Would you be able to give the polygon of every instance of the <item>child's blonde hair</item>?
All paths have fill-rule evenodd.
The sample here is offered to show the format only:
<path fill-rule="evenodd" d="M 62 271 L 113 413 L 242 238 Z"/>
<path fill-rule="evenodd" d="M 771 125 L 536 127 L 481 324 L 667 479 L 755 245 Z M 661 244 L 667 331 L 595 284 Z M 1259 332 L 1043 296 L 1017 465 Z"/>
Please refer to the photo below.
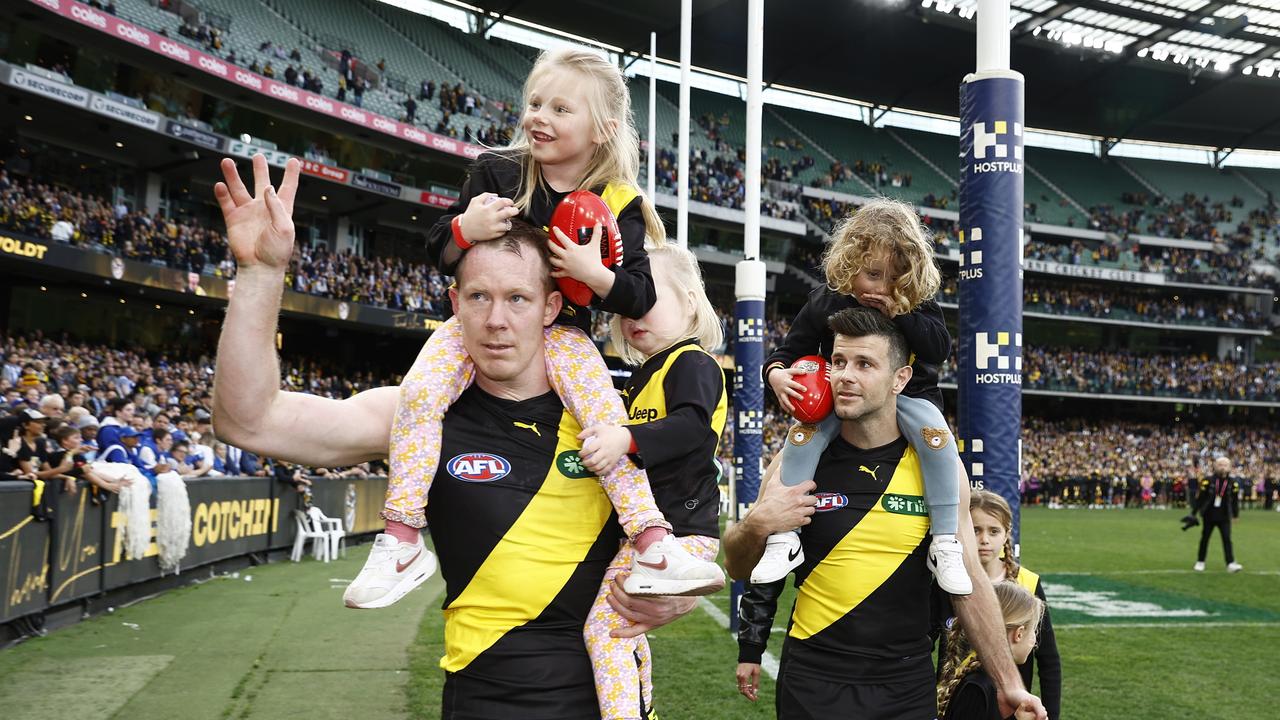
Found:
<path fill-rule="evenodd" d="M 697 259 L 692 251 L 671 243 L 665 243 L 658 246 L 649 246 L 648 251 L 656 283 L 666 282 L 674 289 L 679 300 L 692 302 L 692 316 L 684 337 L 694 337 L 704 350 L 714 350 L 723 343 L 723 331 L 718 314 L 707 295 Z M 616 314 L 610 321 L 611 341 L 614 350 L 626 363 L 638 366 L 646 360 L 646 356 L 627 342 L 621 327 L 622 317 Z"/>
<path fill-rule="evenodd" d="M 606 139 L 596 150 L 577 189 L 592 189 L 612 183 L 624 183 L 633 187 L 642 199 L 641 208 L 646 228 L 646 236 L 651 242 L 660 245 L 666 242 L 666 230 L 652 202 L 636 185 L 639 174 L 639 141 L 632 115 L 630 94 L 625 81 L 618 69 L 602 56 L 582 48 L 563 48 L 542 52 L 532 68 L 523 88 L 524 113 L 528 111 L 533 88 L 547 73 L 557 70 L 574 72 L 583 79 L 588 111 L 593 125 L 593 132 Z M 531 145 L 521 123 L 516 129 L 510 144 L 497 151 L 522 164 L 522 173 L 515 204 L 522 212 L 528 209 L 535 191 L 544 184 L 540 170 L 530 151 Z"/>
<path fill-rule="evenodd" d="M 853 279 L 867 267 L 873 255 L 886 254 L 890 257 L 890 292 L 897 314 L 909 313 L 937 293 L 941 282 L 940 273 L 935 263 L 931 237 L 923 226 L 917 213 L 911 206 L 901 201 L 881 197 L 872 200 L 851 213 L 832 231 L 832 239 L 824 253 L 823 265 L 829 287 L 840 294 L 853 295 Z"/>
<path fill-rule="evenodd" d="M 956 688 L 967 674 L 981 667 L 958 619 L 953 618 L 946 632 L 947 646 L 937 687 L 937 716 L 943 718 Z M 1007 580 L 995 584 L 993 588 L 999 603 L 1006 630 L 1010 631 L 1019 627 L 1038 628 L 1044 609 L 1044 602 L 1016 583 Z"/>
<path fill-rule="evenodd" d="M 998 494 L 988 490 L 971 490 L 970 507 L 970 512 L 979 510 L 993 516 L 1003 527 L 1006 533 L 1005 543 L 1002 549 L 1002 559 L 1005 569 L 1005 580 L 1014 580 L 1018 577 L 1020 565 L 1014 558 L 1012 539 L 1012 514 L 1010 506 L 1004 498 Z"/>

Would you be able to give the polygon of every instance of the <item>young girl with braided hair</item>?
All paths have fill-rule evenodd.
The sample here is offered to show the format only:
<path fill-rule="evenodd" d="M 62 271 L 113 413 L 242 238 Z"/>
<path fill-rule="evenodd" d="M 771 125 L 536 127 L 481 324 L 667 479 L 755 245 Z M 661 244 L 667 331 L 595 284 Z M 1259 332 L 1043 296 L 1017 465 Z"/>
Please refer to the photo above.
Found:
<path fill-rule="evenodd" d="M 599 226 L 587 245 L 552 228 L 559 241 L 550 243 L 553 277 L 579 280 L 594 292 L 592 307 L 639 319 L 655 305 L 655 287 L 644 242 L 664 243 L 667 235 L 652 203 L 638 188 L 638 136 L 632 120 L 629 91 L 619 69 L 602 56 L 584 49 L 570 48 L 544 52 L 535 63 L 524 86 L 525 108 L 511 145 L 478 156 L 457 200 L 433 227 L 428 240 L 444 272 L 452 272 L 463 252 L 474 244 L 503 238 L 517 216 L 535 227 L 548 227 L 554 209 L 571 191 L 588 190 L 600 195 L 617 220 L 623 252 L 620 264 L 606 269 L 601 261 Z M 364 568 L 343 595 L 347 607 L 385 608 L 425 581 L 437 569 L 434 555 L 426 549 L 419 531 L 427 525 L 428 495 L 440 461 L 443 414 L 473 381 L 474 365 L 463 347 L 460 324 L 453 318 L 432 334 L 403 382 L 391 432 L 390 471 L 385 506 L 386 533 L 378 535 Z M 599 472 L 600 480 L 636 553 L 623 589 L 633 594 L 707 594 L 723 586 L 723 574 L 715 564 L 694 558 L 672 539 L 671 527 L 657 507 L 645 475 L 629 458 Z M 584 450 L 591 448 L 593 427 L 626 423 L 626 413 L 603 360 L 590 338 L 591 310 L 566 301 L 560 316 L 546 331 L 546 361 L 550 384 L 583 429 Z M 669 589 L 664 593 L 645 590 L 659 584 Z"/>
<path fill-rule="evenodd" d="M 979 559 L 992 582 L 1012 581 L 1031 593 L 1043 603 L 1047 602 L 1043 586 L 1038 575 L 1020 564 L 1014 557 L 1011 531 L 1012 527 L 1012 512 L 1006 500 L 998 494 L 987 490 L 972 490 L 970 497 L 970 513 L 978 546 Z M 1040 694 L 1050 720 L 1057 720 L 1060 716 L 1062 682 L 1061 664 L 1049 611 L 1046 604 L 1037 634 L 1038 642 L 1032 655 L 1021 659 L 1016 658 L 1025 687 L 1031 688 L 1033 674 L 1038 669 L 1040 684 Z"/>
<path fill-rule="evenodd" d="M 956 617 L 947 620 L 946 651 L 940 654 L 942 666 L 938 683 L 938 717 L 944 720 L 1004 720 L 999 710 L 995 684 L 984 672 L 976 653 L 970 645 L 962 625 Z M 1025 662 L 1036 644 L 1037 630 L 1045 604 L 1024 588 L 1011 581 L 1002 581 L 993 586 L 1000 606 L 1013 658 L 1018 663 Z M 1033 713 L 1019 710 L 1014 716 L 1017 720 L 1034 717 Z"/>

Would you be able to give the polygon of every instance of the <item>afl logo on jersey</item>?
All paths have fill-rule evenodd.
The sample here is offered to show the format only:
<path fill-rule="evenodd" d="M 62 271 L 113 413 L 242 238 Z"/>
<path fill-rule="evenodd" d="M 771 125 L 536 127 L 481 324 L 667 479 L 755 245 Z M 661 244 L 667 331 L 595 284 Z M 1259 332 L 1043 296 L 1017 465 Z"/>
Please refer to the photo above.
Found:
<path fill-rule="evenodd" d="M 511 472 L 511 465 L 505 458 L 487 453 L 469 453 L 456 456 L 447 463 L 447 470 L 450 475 L 465 482 L 477 483 L 490 482 L 503 478 Z"/>
<path fill-rule="evenodd" d="M 841 509 L 847 506 L 849 503 L 847 496 L 843 494 L 831 493 L 818 493 L 814 495 L 817 501 L 815 508 L 815 512 L 827 512 Z"/>

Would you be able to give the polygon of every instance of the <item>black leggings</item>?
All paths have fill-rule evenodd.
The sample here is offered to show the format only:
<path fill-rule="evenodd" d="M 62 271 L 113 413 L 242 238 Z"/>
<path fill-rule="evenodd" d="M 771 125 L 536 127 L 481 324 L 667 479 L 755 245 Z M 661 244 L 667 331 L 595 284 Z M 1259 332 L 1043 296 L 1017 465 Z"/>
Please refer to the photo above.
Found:
<path fill-rule="evenodd" d="M 1201 538 L 1199 543 L 1198 562 L 1205 562 L 1210 537 L 1214 528 L 1218 528 L 1221 535 L 1225 559 L 1228 564 L 1234 563 L 1234 558 L 1231 537 L 1231 518 L 1213 519 L 1204 518 Z"/>

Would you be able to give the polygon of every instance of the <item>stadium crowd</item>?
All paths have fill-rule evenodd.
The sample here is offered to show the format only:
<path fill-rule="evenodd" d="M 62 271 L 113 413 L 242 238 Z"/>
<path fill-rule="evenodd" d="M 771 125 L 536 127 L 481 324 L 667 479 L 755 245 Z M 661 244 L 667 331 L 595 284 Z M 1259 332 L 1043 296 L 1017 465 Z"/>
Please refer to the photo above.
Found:
<path fill-rule="evenodd" d="M 1255 401 L 1275 401 L 1280 399 L 1280 362 L 1246 365 L 1227 359 L 1216 359 L 1202 355 L 1176 355 L 1121 351 L 1097 351 L 1023 347 L 1023 389 L 1036 389 L 1111 394 Z"/>
<path fill-rule="evenodd" d="M 62 480 L 69 490 L 79 478 L 106 492 L 120 489 L 83 471 L 85 464 L 104 457 L 114 444 L 125 448 L 124 456 L 146 476 L 153 477 L 157 463 L 168 465 L 187 479 L 225 475 L 274 475 L 280 480 L 300 487 L 309 484 L 306 476 L 334 472 L 371 474 L 380 468 L 367 465 L 350 468 L 303 468 L 267 458 L 260 459 L 218 441 L 211 427 L 212 358 L 205 356 L 185 358 L 175 353 L 123 349 L 38 334 L 0 336 L 0 451 L 0 478 Z M 324 370 L 313 361 L 285 365 L 282 388 L 334 398 L 346 398 L 362 390 L 396 381 L 365 370 L 338 375 Z"/>
<path fill-rule="evenodd" d="M 1244 502 L 1246 507 L 1261 503 L 1271 508 L 1276 485 L 1280 482 L 1280 433 L 1274 429 L 1233 425 L 1203 425 L 1193 422 L 1163 424 L 1054 420 L 1024 417 L 1023 438 L 1024 469 L 1022 482 L 1023 502 L 1044 504 L 1054 508 L 1066 506 L 1101 507 L 1135 507 L 1186 506 L 1190 481 L 1210 474 L 1213 457 L 1224 453 L 1235 464 L 1235 473 L 1245 480 Z"/>

